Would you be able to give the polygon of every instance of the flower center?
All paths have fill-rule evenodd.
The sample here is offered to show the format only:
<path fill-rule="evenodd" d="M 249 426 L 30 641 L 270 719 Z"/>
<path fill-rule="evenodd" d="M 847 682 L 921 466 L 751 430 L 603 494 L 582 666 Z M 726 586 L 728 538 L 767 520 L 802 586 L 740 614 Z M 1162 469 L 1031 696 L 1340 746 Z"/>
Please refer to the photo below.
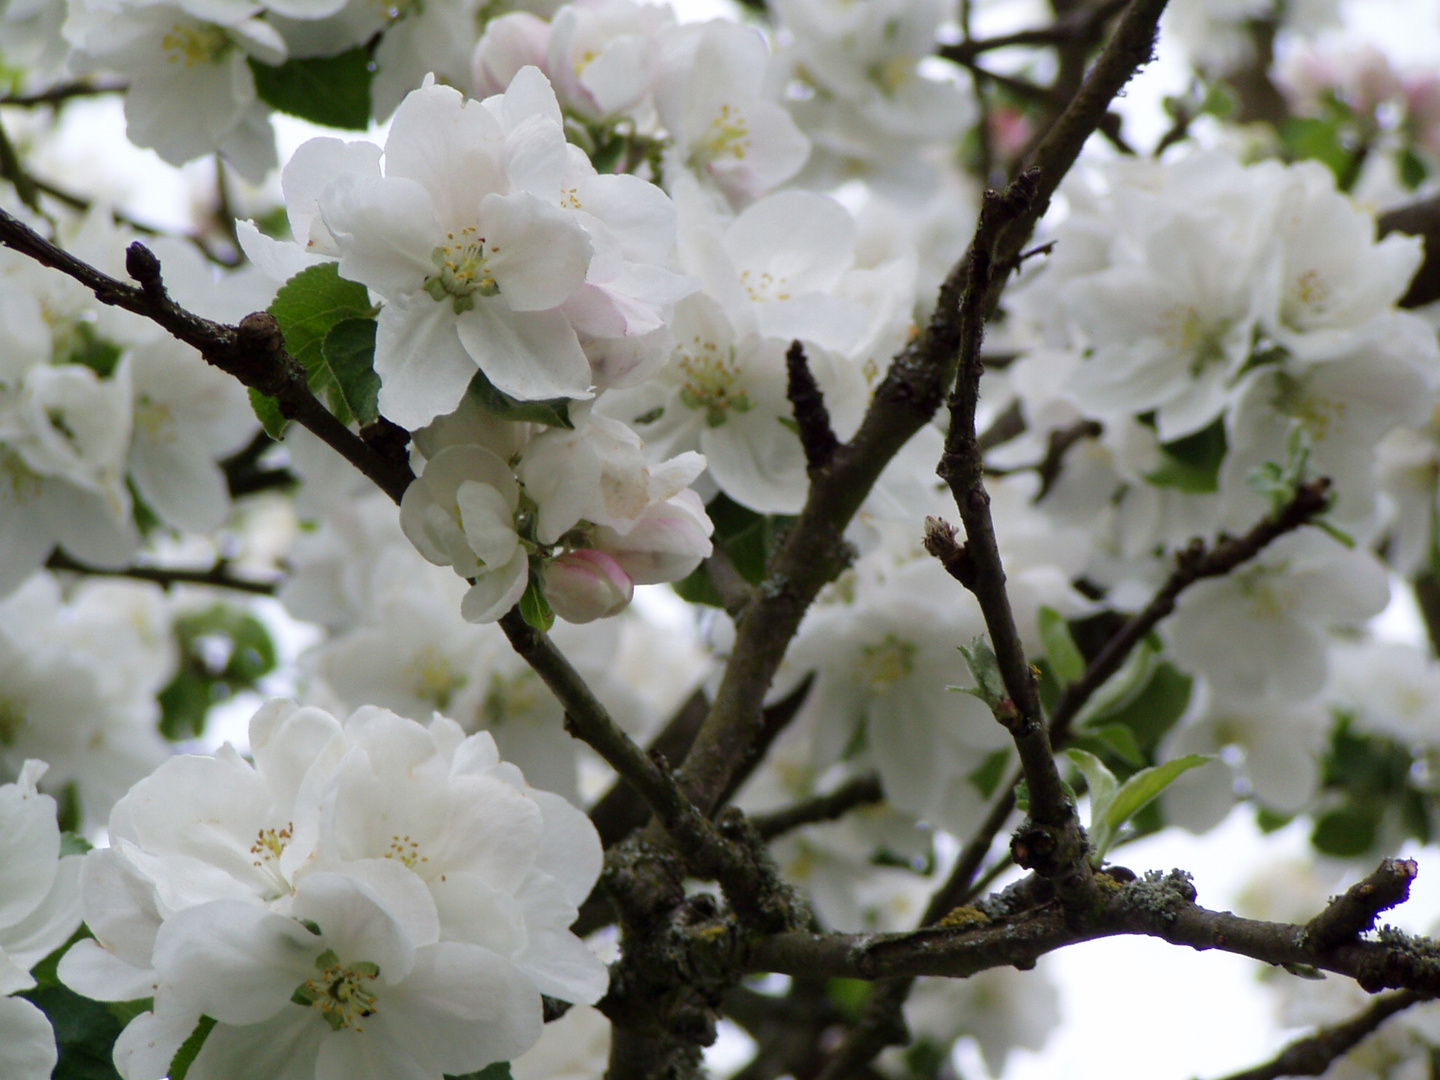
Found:
<path fill-rule="evenodd" d="M 22 504 L 31 502 L 39 498 L 42 489 L 41 478 L 24 461 L 19 455 L 7 449 L 0 449 L 0 488 L 14 502 Z"/>
<path fill-rule="evenodd" d="M 455 691 L 463 687 L 467 681 L 466 676 L 455 671 L 446 657 L 435 646 L 425 646 L 405 669 L 412 682 L 412 688 L 417 697 L 432 704 L 437 711 L 445 712 Z"/>
<path fill-rule="evenodd" d="M 161 47 L 165 52 L 169 63 L 183 63 L 187 69 L 204 64 L 216 64 L 228 53 L 233 44 L 229 36 L 223 28 L 208 24 L 183 25 L 176 22 L 161 38 Z"/>
<path fill-rule="evenodd" d="M 1242 594 L 1249 602 L 1250 610 L 1256 618 L 1271 621 L 1280 621 L 1296 606 L 1299 598 L 1295 592 L 1293 582 L 1285 576 L 1287 565 L 1256 567 L 1247 572 L 1243 571 L 1237 572 L 1235 577 Z"/>
<path fill-rule="evenodd" d="M 252 865 L 271 876 L 281 891 L 276 895 L 283 895 L 289 892 L 290 887 L 279 867 L 280 858 L 293 836 L 293 822 L 289 822 L 284 828 L 263 828 L 258 831 L 256 840 L 249 849 L 253 856 Z"/>
<path fill-rule="evenodd" d="M 743 270 L 740 276 L 741 283 L 752 302 L 763 302 L 790 299 L 791 294 L 784 290 L 788 282 L 786 278 L 778 278 L 768 272 L 760 272 L 752 277 L 750 270 Z"/>
<path fill-rule="evenodd" d="M 527 670 L 509 676 L 498 674 L 492 676 L 489 690 L 481 707 L 481 714 L 485 728 L 494 730 L 509 721 L 533 716 L 540 701 L 534 679 Z"/>
<path fill-rule="evenodd" d="M 690 163 L 694 166 L 704 166 L 721 159 L 744 160 L 750 145 L 748 126 L 742 112 L 728 104 L 722 104 L 705 136 L 697 143 L 690 156 Z"/>
<path fill-rule="evenodd" d="M 420 865 L 429 861 L 427 856 L 420 854 L 418 842 L 413 840 L 408 834 L 404 836 L 392 835 L 388 850 L 384 852 L 383 858 L 398 860 L 413 871 L 418 871 Z"/>
<path fill-rule="evenodd" d="M 1207 366 L 1224 361 L 1224 355 L 1219 343 L 1220 334 L 1215 326 L 1208 325 L 1197 308 L 1189 304 L 1177 304 L 1160 313 L 1158 324 L 1160 337 L 1174 352 L 1183 358 L 1188 357 L 1190 375 L 1198 378 Z"/>
<path fill-rule="evenodd" d="M 882 692 L 914 671 L 916 646 L 913 642 L 905 641 L 892 634 L 887 634 L 881 642 L 864 647 L 861 651 L 861 660 L 856 671 L 858 681 L 873 691 Z"/>
<path fill-rule="evenodd" d="M 154 401 L 145 394 L 138 396 L 134 417 L 135 430 L 151 445 L 167 445 L 175 442 L 176 438 L 171 408 L 166 404 Z"/>
<path fill-rule="evenodd" d="M 718 427 L 725 422 L 731 409 L 738 413 L 744 413 L 754 406 L 744 390 L 735 388 L 740 378 L 732 346 L 728 351 L 728 356 L 722 357 L 717 347 L 711 342 L 702 342 L 696 338 L 696 352 L 683 354 L 678 364 L 686 380 L 679 394 L 681 402 L 688 408 L 705 411 L 707 427 Z"/>
<path fill-rule="evenodd" d="M 379 976 L 379 966 L 371 962 L 361 960 L 343 966 L 334 950 L 327 949 L 317 957 L 315 964 L 320 973 L 318 977 L 307 980 L 292 995 L 292 1002 L 318 1009 L 332 1030 L 352 1029 L 362 1033 L 365 1029 L 358 1021 L 375 1014 L 377 997 L 364 986 Z"/>
<path fill-rule="evenodd" d="M 1312 315 L 1324 314 L 1329 302 L 1329 290 L 1325 282 L 1318 272 L 1312 269 L 1305 271 L 1298 276 L 1296 284 L 1296 298 L 1299 303 L 1309 308 Z"/>
<path fill-rule="evenodd" d="M 456 315 L 474 308 L 474 295 L 495 296 L 500 290 L 493 276 L 486 266 L 485 238 L 477 236 L 475 227 L 466 226 L 457 233 L 447 232 L 447 243 L 434 249 L 431 257 L 438 271 L 425 279 L 424 288 L 437 302 L 451 299 Z"/>

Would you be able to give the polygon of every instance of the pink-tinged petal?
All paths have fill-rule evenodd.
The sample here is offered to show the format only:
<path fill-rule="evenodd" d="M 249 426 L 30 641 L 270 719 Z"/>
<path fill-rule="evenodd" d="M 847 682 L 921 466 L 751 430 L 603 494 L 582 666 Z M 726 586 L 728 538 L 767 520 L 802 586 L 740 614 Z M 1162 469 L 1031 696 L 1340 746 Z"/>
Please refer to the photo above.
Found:
<path fill-rule="evenodd" d="M 456 328 L 463 329 L 464 317 L 458 322 L 450 304 L 436 301 L 428 294 L 422 292 L 387 303 L 379 315 L 374 367 L 381 380 L 378 402 L 381 413 L 402 427 L 413 430 L 456 408 L 477 371 L 474 351 L 464 346 Z"/>
<path fill-rule="evenodd" d="M 559 311 L 513 312 L 483 300 L 459 318 L 457 326 L 461 344 L 495 387 L 520 400 L 537 400 L 562 397 L 589 398 L 590 367 L 570 321 Z"/>
<path fill-rule="evenodd" d="M 584 282 L 592 253 L 592 243 L 575 216 L 525 191 L 509 195 L 489 194 L 480 204 L 480 230 L 485 238 L 486 265 L 497 283 L 503 303 L 513 311 L 539 311 L 557 307 Z"/>
<path fill-rule="evenodd" d="M 527 65 L 544 67 L 547 41 L 550 31 L 550 25 L 529 12 L 511 12 L 488 21 L 483 35 L 474 53 L 472 73 L 477 96 L 485 97 L 504 93 L 518 72 Z"/>
<path fill-rule="evenodd" d="M 499 124 L 479 102 L 466 101 L 456 89 L 434 84 L 410 92 L 396 111 L 385 147 L 386 176 L 408 178 L 425 186 L 433 198 L 436 218 L 445 229 L 472 224 L 479 204 L 486 195 L 505 187 L 500 158 L 503 133 Z"/>

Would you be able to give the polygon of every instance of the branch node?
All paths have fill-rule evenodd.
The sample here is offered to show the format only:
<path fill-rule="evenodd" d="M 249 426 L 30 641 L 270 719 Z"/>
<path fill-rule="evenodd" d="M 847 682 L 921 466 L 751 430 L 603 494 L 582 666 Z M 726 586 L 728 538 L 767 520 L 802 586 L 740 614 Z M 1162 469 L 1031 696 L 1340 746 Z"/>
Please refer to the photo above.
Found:
<path fill-rule="evenodd" d="M 955 527 L 937 516 L 927 516 L 922 544 L 926 551 L 939 560 L 946 571 L 968 589 L 974 590 L 976 580 L 976 570 L 969 558 L 965 545 L 958 540 Z"/>
<path fill-rule="evenodd" d="M 135 241 L 127 246 L 125 262 L 127 272 L 141 287 L 144 294 L 153 301 L 162 303 L 169 300 L 162 280 L 161 265 L 157 256 L 141 242 Z"/>
<path fill-rule="evenodd" d="M 1349 941 L 1374 928 L 1376 917 L 1382 912 L 1403 903 L 1408 897 L 1411 883 L 1418 874 L 1418 865 L 1413 859 L 1384 859 L 1375 872 L 1336 898 L 1306 926 L 1304 935 L 1305 945 L 1318 950 L 1325 950 Z"/>

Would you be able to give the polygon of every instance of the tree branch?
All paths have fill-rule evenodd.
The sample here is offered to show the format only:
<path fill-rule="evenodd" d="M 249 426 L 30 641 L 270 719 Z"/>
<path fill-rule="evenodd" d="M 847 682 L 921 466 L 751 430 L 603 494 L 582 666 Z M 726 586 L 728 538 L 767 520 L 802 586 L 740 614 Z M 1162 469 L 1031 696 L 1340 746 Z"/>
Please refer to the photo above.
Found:
<path fill-rule="evenodd" d="M 1317 949 L 1327 949 L 1351 940 L 1373 929 L 1378 914 L 1396 906 L 1407 899 L 1411 881 L 1418 875 L 1418 866 L 1414 860 L 1386 858 L 1376 871 L 1335 899 L 1305 927 L 1306 942 Z"/>
<path fill-rule="evenodd" d="M 125 84 L 95 84 L 85 80 L 74 81 L 74 82 L 59 84 L 44 91 L 31 94 L 0 95 L 0 106 L 23 107 L 32 107 L 53 105 L 77 98 L 103 95 L 113 93 L 124 93 L 129 87 Z"/>
<path fill-rule="evenodd" d="M 1248 919 L 1197 905 L 1189 876 L 1180 870 L 1164 874 L 1154 871 L 1125 884 L 1103 874 L 1102 901 L 1078 918 L 1058 903 L 1045 902 L 1010 913 L 1006 899 L 1027 892 L 1016 887 L 975 907 L 980 918 L 952 927 L 942 926 L 895 934 L 853 934 L 792 931 L 742 943 L 741 962 L 748 971 L 780 972 L 814 978 L 966 977 L 996 966 L 1030 967 L 1040 956 L 1066 946 L 1104 937 L 1131 935 L 1149 936 L 1200 950 L 1220 950 L 1274 965 L 1313 967 L 1355 979 L 1368 993 L 1390 988 L 1410 990 L 1424 997 L 1440 996 L 1440 943 L 1385 928 L 1376 940 L 1355 941 L 1322 950 L 1306 940 L 1305 926 Z"/>
<path fill-rule="evenodd" d="M 303 367 L 285 352 L 282 337 L 273 317 L 261 311 L 248 316 L 234 327 L 204 319 L 175 304 L 164 288 L 159 260 L 141 244 L 133 242 L 127 250 L 127 272 L 139 283 L 138 287 L 114 279 L 48 241 L 17 219 L 0 209 L 0 243 L 65 274 L 92 291 L 101 303 L 117 306 L 151 320 L 175 337 L 197 349 L 207 362 L 278 401 L 282 415 L 301 424 L 342 455 L 398 503 L 413 476 L 406 458 L 382 455 L 347 428 L 309 391 Z"/>
<path fill-rule="evenodd" d="M 44 565 L 50 570 L 76 573 L 88 576 L 111 576 L 155 583 L 166 589 L 178 584 L 189 584 L 216 587 L 258 595 L 274 595 L 279 582 L 234 577 L 230 574 L 228 560 L 219 559 L 207 570 L 198 570 L 145 566 L 133 566 L 115 569 L 93 567 L 75 560 L 58 547 L 51 554 Z"/>
<path fill-rule="evenodd" d="M 761 838 L 768 841 L 803 825 L 835 820 L 857 807 L 884 801 L 885 796 L 878 775 L 868 774 L 848 781 L 832 792 L 804 800 L 784 809 L 764 814 L 753 815 L 751 821 Z"/>
<path fill-rule="evenodd" d="M 1293 1042 L 1267 1063 L 1228 1076 L 1223 1080 L 1278 1080 L 1283 1077 L 1322 1075 L 1339 1058 L 1379 1028 L 1388 1018 L 1419 1002 L 1426 1000 L 1425 996 L 1406 990 L 1379 998 L 1350 1020 L 1321 1028 L 1313 1034 Z"/>
<path fill-rule="evenodd" d="M 695 805 L 712 814 L 730 785 L 740 748 L 748 747 L 762 732 L 761 703 L 802 616 L 821 588 L 847 566 L 852 556 L 843 532 L 887 463 L 920 427 L 932 418 L 954 376 L 958 345 L 958 312 L 969 259 L 963 257 L 946 276 L 930 323 L 892 362 L 855 434 L 812 479 L 806 502 L 793 528 L 772 557 L 766 580 L 738 623 L 736 641 L 709 717 L 681 769 L 681 780 Z M 1110 101 L 1140 66 L 1151 58 L 1156 27 L 1166 0 L 1133 0 L 1079 92 L 1039 144 L 1030 162 L 1040 170 L 1030 208 L 1001 232 L 995 256 L 1002 268 L 1019 255 L 1030 232 L 1088 137 L 1104 119 Z M 998 281 L 991 297 L 998 299 Z"/>
<path fill-rule="evenodd" d="M 833 457 L 839 444 L 833 430 L 822 392 L 809 368 L 802 343 L 795 339 L 786 353 L 787 383 L 787 396 L 790 401 L 807 465 L 807 472 L 815 472 L 824 468 Z"/>

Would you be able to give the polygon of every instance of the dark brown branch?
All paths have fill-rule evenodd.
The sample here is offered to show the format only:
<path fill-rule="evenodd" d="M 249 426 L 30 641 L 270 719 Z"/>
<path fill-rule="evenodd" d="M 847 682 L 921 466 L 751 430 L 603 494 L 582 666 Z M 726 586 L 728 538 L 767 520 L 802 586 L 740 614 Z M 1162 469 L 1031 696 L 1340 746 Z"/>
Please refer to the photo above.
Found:
<path fill-rule="evenodd" d="M 76 98 L 96 96 L 114 93 L 124 93 L 129 87 L 124 84 L 95 84 L 82 80 L 75 82 L 60 84 L 47 90 L 31 94 L 6 95 L 0 96 L 0 106 L 23 107 L 45 106 L 59 104 Z"/>
<path fill-rule="evenodd" d="M 148 566 L 133 566 L 115 569 L 93 567 L 73 559 L 61 549 L 56 549 L 49 557 L 45 565 L 48 570 L 75 573 L 88 576 L 111 576 L 155 583 L 166 589 L 178 584 L 210 586 L 257 595 L 274 595 L 279 582 L 234 577 L 230 574 L 228 561 L 221 559 L 205 570 L 193 570 Z"/>
<path fill-rule="evenodd" d="M 1426 569 L 1417 575 L 1412 584 L 1418 608 L 1434 655 L 1440 656 L 1440 580 L 1433 571 Z"/>
<path fill-rule="evenodd" d="M 1418 873 L 1418 865 L 1412 860 L 1386 858 L 1376 871 L 1335 899 L 1305 927 L 1306 943 L 1317 949 L 1327 949 L 1351 940 L 1373 929 L 1379 913 L 1401 904 L 1408 896 L 1410 884 Z"/>
<path fill-rule="evenodd" d="M 1424 258 L 1406 293 L 1399 302 L 1401 307 L 1412 308 L 1423 306 L 1440 297 L 1440 195 L 1388 211 L 1377 218 L 1377 235 L 1382 237 L 1394 231 L 1421 237 L 1423 242 Z"/>
<path fill-rule="evenodd" d="M 278 400 L 282 415 L 301 424 L 342 455 L 398 503 L 413 477 L 407 459 L 382 456 L 337 420 L 309 390 L 303 367 L 285 352 L 282 335 L 272 316 L 262 312 L 249 315 L 234 327 L 204 319 L 175 304 L 165 291 L 159 261 L 145 246 L 134 242 L 127 250 L 127 270 L 140 287 L 116 280 L 53 244 L 4 211 L 0 209 L 0 243 L 67 275 L 92 291 L 101 303 L 117 306 L 150 319 L 174 337 L 196 348 L 208 363 L 235 377 L 245 385 Z"/>
<path fill-rule="evenodd" d="M 1321 1028 L 1313 1034 L 1293 1042 L 1267 1063 L 1227 1076 L 1223 1080 L 1278 1080 L 1283 1077 L 1302 1076 L 1319 1076 L 1326 1072 L 1334 1062 L 1378 1029 L 1388 1018 L 1427 998 L 1411 991 L 1401 991 L 1377 999 L 1356 1016 L 1345 1022 Z"/>
<path fill-rule="evenodd" d="M 1097 438 L 1103 431 L 1103 427 L 1098 421 L 1088 419 L 1077 422 L 1065 428 L 1053 430 L 1049 434 L 1045 456 L 1036 468 L 1041 484 L 1034 501 L 1039 502 L 1050 490 L 1060 475 L 1065 455 L 1072 446 L 1086 438 Z"/>
<path fill-rule="evenodd" d="M 514 649 L 543 680 L 564 707 L 566 732 L 590 745 L 640 795 L 675 842 L 686 861 L 697 875 L 719 881 L 737 914 L 772 929 L 794 923 L 787 896 L 767 872 L 769 866 L 744 844 L 744 822 L 713 824 L 685 795 L 664 757 L 644 751 L 614 721 L 581 676 L 545 635 L 525 622 L 517 606 L 498 621 Z"/>
<path fill-rule="evenodd" d="M 830 934 L 795 931 L 746 942 L 741 960 L 747 970 L 789 973 L 814 978 L 966 977 L 996 966 L 1030 967 L 1040 956 L 1065 946 L 1109 936 L 1144 935 L 1203 951 L 1220 950 L 1278 966 L 1312 967 L 1351 978 L 1372 994 L 1386 988 L 1409 990 L 1426 997 L 1440 996 L 1440 943 L 1384 929 L 1377 940 L 1355 941 L 1322 950 L 1306 941 L 1305 926 L 1248 919 L 1196 905 L 1193 885 L 1182 871 L 1162 875 L 1155 871 L 1127 883 L 1099 874 L 1107 882 L 1094 906 L 1078 915 L 1054 903 L 1042 903 L 1008 915 L 1003 904 L 977 906 L 977 917 L 953 927 L 942 926 L 895 934 Z"/>
<path fill-rule="evenodd" d="M 839 445 L 819 386 L 809 368 L 802 343 L 797 340 L 792 342 L 786 354 L 787 382 L 787 396 L 791 403 L 807 465 L 807 471 L 812 474 L 826 468 Z"/>
<path fill-rule="evenodd" d="M 857 807 L 882 802 L 885 797 L 879 778 L 874 773 L 848 780 L 833 792 L 804 800 L 784 809 L 752 816 L 752 823 L 761 838 L 768 841 L 803 825 L 835 820 Z"/>
<path fill-rule="evenodd" d="M 1105 22 L 1125 6 L 1126 0 L 1102 0 L 1099 2 L 1075 9 L 1054 22 L 1051 26 L 1020 31 L 987 39 L 967 40 L 951 45 L 944 46 L 938 51 L 941 57 L 962 64 L 985 52 L 1014 47 L 1044 47 L 1094 39 Z"/>

